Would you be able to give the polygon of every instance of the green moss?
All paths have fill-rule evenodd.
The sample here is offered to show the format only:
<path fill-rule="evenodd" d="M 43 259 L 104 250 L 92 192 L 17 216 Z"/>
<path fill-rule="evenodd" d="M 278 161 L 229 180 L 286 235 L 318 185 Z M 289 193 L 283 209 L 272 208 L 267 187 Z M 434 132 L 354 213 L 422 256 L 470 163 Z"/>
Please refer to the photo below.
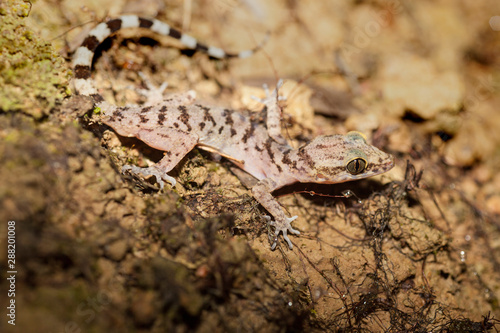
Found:
<path fill-rule="evenodd" d="M 0 84 L 0 109 L 4 111 L 21 111 L 31 115 L 36 118 L 46 115 L 57 102 L 68 94 L 67 86 L 71 74 L 67 69 L 64 60 L 53 49 L 50 43 L 40 40 L 35 33 L 27 28 L 23 22 L 30 9 L 29 3 L 16 0 L 5 0 L 0 3 Z"/>

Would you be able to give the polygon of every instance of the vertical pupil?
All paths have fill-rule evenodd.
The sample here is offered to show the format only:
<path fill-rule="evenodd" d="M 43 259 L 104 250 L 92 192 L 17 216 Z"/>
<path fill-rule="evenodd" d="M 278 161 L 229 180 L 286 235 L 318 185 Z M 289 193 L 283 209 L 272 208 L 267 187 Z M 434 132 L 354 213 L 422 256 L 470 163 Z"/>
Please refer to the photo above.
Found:
<path fill-rule="evenodd" d="M 356 158 L 356 159 L 350 161 L 347 166 L 347 170 L 352 174 L 355 175 L 360 173 L 365 169 L 366 165 L 366 161 L 360 158 Z"/>

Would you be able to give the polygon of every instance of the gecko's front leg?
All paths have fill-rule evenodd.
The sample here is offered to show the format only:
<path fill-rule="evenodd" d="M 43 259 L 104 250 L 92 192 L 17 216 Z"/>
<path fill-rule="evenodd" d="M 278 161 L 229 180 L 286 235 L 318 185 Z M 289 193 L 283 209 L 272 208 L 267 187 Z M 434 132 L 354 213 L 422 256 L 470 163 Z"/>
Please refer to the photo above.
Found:
<path fill-rule="evenodd" d="M 272 191 L 278 187 L 276 183 L 271 179 L 267 178 L 258 182 L 252 189 L 252 193 L 254 197 L 267 211 L 273 215 L 274 219 L 270 224 L 275 227 L 275 235 L 278 236 L 281 231 L 285 240 L 288 244 L 290 249 L 293 249 L 293 245 L 288 237 L 288 232 L 298 235 L 300 232 L 292 228 L 291 222 L 295 220 L 298 216 L 287 217 L 282 207 L 272 194 Z M 276 237 L 271 249 L 274 250 L 277 244 L 277 237 Z"/>

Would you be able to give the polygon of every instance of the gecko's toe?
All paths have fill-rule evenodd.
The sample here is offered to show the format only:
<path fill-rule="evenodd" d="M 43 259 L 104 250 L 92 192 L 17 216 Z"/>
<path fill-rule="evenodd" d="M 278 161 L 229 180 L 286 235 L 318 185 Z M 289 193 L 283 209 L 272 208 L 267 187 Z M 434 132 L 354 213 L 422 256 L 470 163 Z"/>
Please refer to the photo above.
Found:
<path fill-rule="evenodd" d="M 275 91 L 279 90 L 282 86 L 284 81 L 282 80 L 284 79 L 279 79 L 278 83 L 277 83 Z"/>
<path fill-rule="evenodd" d="M 293 246 L 289 238 L 288 239 L 287 230 L 285 230 L 287 229 L 283 230 L 283 237 L 288 244 L 288 245 L 291 251 L 293 248 Z"/>
<path fill-rule="evenodd" d="M 138 74 L 144 82 L 146 89 L 135 88 L 135 91 L 143 96 L 147 98 L 145 105 L 155 105 L 161 103 L 163 100 L 163 94 L 169 83 L 164 82 L 158 87 L 152 83 L 147 75 L 139 71 Z"/>
<path fill-rule="evenodd" d="M 274 251 L 277 245 L 278 241 L 278 237 L 276 235 L 274 238 L 274 241 L 272 245 L 271 246 L 271 250 Z"/>
<path fill-rule="evenodd" d="M 269 106 L 270 103 L 276 103 L 276 99 L 278 99 L 278 101 L 285 100 L 287 98 L 283 96 L 279 96 L 278 92 L 280 88 L 281 88 L 283 84 L 283 80 L 281 79 L 280 79 L 272 93 L 271 93 L 267 84 L 263 84 L 263 88 L 265 92 L 265 96 L 264 98 L 260 98 L 253 95 L 250 96 L 250 98 L 258 102 Z"/>
<path fill-rule="evenodd" d="M 298 218 L 297 214 L 296 216 L 294 216 L 286 219 L 288 220 L 287 230 L 294 234 L 299 235 L 300 233 L 301 232 L 293 228 L 292 227 L 290 223 L 296 219 Z"/>
<path fill-rule="evenodd" d="M 282 222 L 270 221 L 269 223 L 270 225 L 275 227 L 274 237 L 274 241 L 271 247 L 271 250 L 273 250 L 277 247 L 278 237 L 280 233 L 283 233 L 283 237 L 284 239 L 287 243 L 290 249 L 293 249 L 293 246 L 288 236 L 288 232 L 293 233 L 291 234 L 299 235 L 300 231 L 297 230 L 293 228 L 292 229 L 291 222 L 295 220 L 299 216 L 295 216 L 288 218 L 287 216 L 284 223 Z"/>
<path fill-rule="evenodd" d="M 281 231 L 283 232 L 283 237 L 284 239 L 287 243 L 291 251 L 292 249 L 293 251 L 293 245 L 287 234 L 287 229 L 282 230 L 277 230 L 275 233 L 274 241 L 271 247 L 271 250 L 275 250 L 276 247 L 278 242 L 278 235 L 280 232 Z"/>
<path fill-rule="evenodd" d="M 164 180 L 170 183 L 174 188 L 176 184 L 176 179 L 161 171 L 154 167 L 155 166 L 143 168 L 131 165 L 126 165 L 122 167 L 122 173 L 128 171 L 134 174 L 141 174 L 145 176 L 154 176 L 161 189 L 163 189 L 165 183 Z"/>

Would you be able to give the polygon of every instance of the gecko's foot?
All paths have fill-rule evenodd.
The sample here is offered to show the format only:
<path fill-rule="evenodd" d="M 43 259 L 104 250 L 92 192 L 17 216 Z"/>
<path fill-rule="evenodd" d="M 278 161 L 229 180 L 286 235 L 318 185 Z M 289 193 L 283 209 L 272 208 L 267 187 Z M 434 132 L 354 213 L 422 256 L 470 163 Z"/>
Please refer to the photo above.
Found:
<path fill-rule="evenodd" d="M 163 189 L 164 185 L 164 180 L 170 183 L 174 188 L 176 184 L 175 179 L 164 172 L 160 171 L 159 169 L 154 166 L 143 168 L 131 165 L 126 165 L 122 167 L 122 173 L 125 173 L 127 171 L 136 175 L 141 174 L 144 176 L 154 176 L 161 189 Z"/>
<path fill-rule="evenodd" d="M 138 72 L 138 74 L 141 78 L 146 86 L 146 89 L 136 89 L 137 92 L 147 98 L 146 105 L 153 105 L 161 103 L 163 100 L 163 94 L 169 83 L 164 82 L 158 87 L 152 83 L 146 75 L 142 72 Z"/>
<path fill-rule="evenodd" d="M 193 103 L 196 99 L 196 92 L 192 90 L 183 93 L 173 94 L 164 97 L 164 92 L 168 85 L 168 83 L 164 82 L 158 87 L 152 83 L 146 75 L 142 72 L 138 72 L 138 74 L 141 78 L 146 86 L 146 89 L 135 89 L 136 91 L 147 99 L 144 105 L 147 106 L 152 106 L 160 104 L 164 105 L 168 104 L 174 106 L 185 105 L 189 105 Z"/>
<path fill-rule="evenodd" d="M 280 79 L 272 93 L 270 91 L 267 84 L 263 84 L 263 87 L 265 91 L 265 98 L 259 98 L 255 96 L 252 95 L 251 98 L 267 106 L 273 105 L 277 103 L 277 99 L 278 101 L 282 100 L 286 100 L 286 97 L 282 96 L 279 96 L 278 93 L 279 89 L 283 86 L 283 81 L 284 80 Z"/>
<path fill-rule="evenodd" d="M 291 225 L 291 222 L 295 220 L 299 216 L 294 216 L 289 218 L 288 219 L 287 217 L 285 221 L 272 221 L 271 220 L 270 225 L 275 227 L 275 233 L 274 242 L 272 246 L 271 245 L 271 250 L 274 250 L 276 248 L 279 234 L 281 232 L 283 233 L 283 237 L 287 243 L 290 249 L 293 249 L 293 245 L 288 237 L 288 232 L 298 235 L 301 233 L 297 230 L 293 229 Z"/>

